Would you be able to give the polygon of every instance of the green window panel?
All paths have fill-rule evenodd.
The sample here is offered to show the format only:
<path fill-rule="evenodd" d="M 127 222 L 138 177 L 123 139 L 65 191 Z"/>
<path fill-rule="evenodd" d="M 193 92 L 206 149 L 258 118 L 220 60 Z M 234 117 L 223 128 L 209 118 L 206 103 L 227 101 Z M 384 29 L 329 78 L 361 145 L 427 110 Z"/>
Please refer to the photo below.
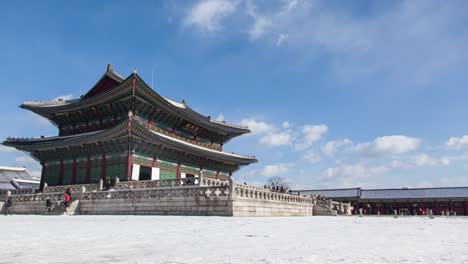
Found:
<path fill-rule="evenodd" d="M 60 167 L 58 166 L 47 166 L 46 169 L 45 181 L 48 185 L 52 186 L 60 184 L 59 183 Z"/>
<path fill-rule="evenodd" d="M 86 167 L 79 167 L 77 168 L 76 183 L 79 184 L 85 184 L 86 182 Z"/>
<path fill-rule="evenodd" d="M 152 166 L 152 160 L 150 160 L 140 157 L 134 157 L 133 160 L 133 162 L 141 165 Z"/>
<path fill-rule="evenodd" d="M 199 175 L 199 170 L 194 168 L 188 167 L 181 167 L 181 172 L 182 172 L 190 174 Z"/>
<path fill-rule="evenodd" d="M 107 170 L 107 177 L 113 179 L 117 178 L 122 179 L 126 178 L 126 164 L 111 164 L 113 165 L 108 165 Z"/>
<path fill-rule="evenodd" d="M 157 166 L 158 167 L 162 169 L 170 169 L 175 170 L 177 169 L 177 165 L 175 165 L 170 163 L 164 162 L 159 162 Z"/>
<path fill-rule="evenodd" d="M 67 165 L 64 169 L 64 172 L 62 180 L 62 184 L 65 185 L 70 184 L 72 183 L 73 169 L 72 167 L 68 166 Z"/>
<path fill-rule="evenodd" d="M 101 178 L 101 167 L 99 166 L 94 167 L 94 165 L 91 169 L 91 183 L 98 183 L 100 178 Z"/>
<path fill-rule="evenodd" d="M 160 180 L 164 180 L 175 179 L 177 178 L 177 174 L 176 171 L 165 170 L 161 169 L 160 172 Z"/>

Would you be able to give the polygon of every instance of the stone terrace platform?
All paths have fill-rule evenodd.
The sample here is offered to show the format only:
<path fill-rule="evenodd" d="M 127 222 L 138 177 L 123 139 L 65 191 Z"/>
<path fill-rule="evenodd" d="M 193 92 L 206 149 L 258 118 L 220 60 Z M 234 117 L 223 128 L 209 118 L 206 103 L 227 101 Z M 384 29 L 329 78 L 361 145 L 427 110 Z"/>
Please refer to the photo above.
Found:
<path fill-rule="evenodd" d="M 45 202 L 47 198 L 51 199 L 53 206 L 51 214 L 65 213 L 70 214 L 93 215 L 186 215 L 209 216 L 311 216 L 315 214 L 322 214 L 344 213 L 342 204 L 340 212 L 338 205 L 324 204 L 312 197 L 274 192 L 268 189 L 245 185 L 241 185 L 225 181 L 210 179 L 203 179 L 192 183 L 185 179 L 171 180 L 141 181 L 120 182 L 108 190 L 103 190 L 102 184 L 94 184 L 44 187 L 44 192 L 35 194 L 24 191 L 20 193 L 13 193 L 3 198 L 11 197 L 13 202 L 11 210 L 12 214 L 44 214 L 46 210 Z M 63 206 L 63 194 L 69 186 L 72 192 L 72 204 L 67 210 Z M 0 202 L 1 207 L 4 203 Z"/>

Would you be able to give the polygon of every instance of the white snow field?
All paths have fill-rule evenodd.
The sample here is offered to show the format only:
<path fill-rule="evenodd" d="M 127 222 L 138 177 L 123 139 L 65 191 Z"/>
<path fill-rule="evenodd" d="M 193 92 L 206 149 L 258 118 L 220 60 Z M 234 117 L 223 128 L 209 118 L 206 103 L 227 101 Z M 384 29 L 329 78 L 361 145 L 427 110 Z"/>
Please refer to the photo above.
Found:
<path fill-rule="evenodd" d="M 216 217 L 151 216 L 0 216 L 1 235 L 0 240 L 0 263 L 191 263 L 371 263 L 468 263 L 468 217 L 439 217 L 432 219 L 425 217 L 402 217 L 395 219 L 391 217 L 351 217 L 239 218 Z"/>

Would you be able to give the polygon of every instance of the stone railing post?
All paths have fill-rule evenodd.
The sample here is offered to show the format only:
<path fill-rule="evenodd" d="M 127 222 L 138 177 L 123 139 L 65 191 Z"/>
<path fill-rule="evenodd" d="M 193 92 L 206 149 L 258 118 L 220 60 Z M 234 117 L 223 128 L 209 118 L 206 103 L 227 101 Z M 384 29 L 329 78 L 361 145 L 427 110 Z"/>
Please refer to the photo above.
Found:
<path fill-rule="evenodd" d="M 117 185 L 120 181 L 119 177 L 115 178 L 115 185 Z"/>
<path fill-rule="evenodd" d="M 229 177 L 229 188 L 228 186 L 229 194 L 228 199 L 232 201 L 235 200 L 236 200 L 235 186 L 233 185 L 235 185 L 231 177 Z"/>
<path fill-rule="evenodd" d="M 103 189 L 103 181 L 101 178 L 99 181 L 99 190 L 102 191 Z"/>
<path fill-rule="evenodd" d="M 200 186 L 203 185 L 203 172 L 201 169 L 199 176 L 198 186 L 199 184 Z"/>

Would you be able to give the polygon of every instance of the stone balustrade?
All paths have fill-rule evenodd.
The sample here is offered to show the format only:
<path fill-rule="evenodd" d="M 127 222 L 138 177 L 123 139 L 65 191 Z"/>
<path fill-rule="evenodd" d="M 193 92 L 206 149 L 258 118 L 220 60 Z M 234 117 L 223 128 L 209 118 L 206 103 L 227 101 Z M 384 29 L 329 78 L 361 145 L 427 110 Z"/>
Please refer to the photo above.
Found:
<path fill-rule="evenodd" d="M 165 188 L 143 189 L 131 189 L 111 191 L 104 191 L 87 193 L 83 193 L 81 200 L 97 200 L 120 199 L 130 199 L 153 198 L 180 197 L 211 197 L 228 196 L 229 192 L 228 186 L 212 186 L 208 187 L 192 186 L 187 186 L 187 188 L 170 188 L 172 187 Z"/>
<path fill-rule="evenodd" d="M 195 179 L 191 178 L 183 178 L 181 179 L 158 180 L 136 181 L 130 181 L 120 182 L 115 185 L 116 190 L 139 189 L 157 188 L 162 187 L 170 187 L 187 186 L 198 185 L 199 181 L 196 177 Z"/>
<path fill-rule="evenodd" d="M 206 178 L 202 178 L 200 186 L 229 186 L 229 181 L 222 180 L 218 179 Z"/>
<path fill-rule="evenodd" d="M 97 191 L 101 188 L 99 188 L 99 184 L 77 184 L 76 185 L 72 185 L 52 186 L 48 186 L 44 188 L 43 193 L 65 193 L 68 187 L 69 188 L 70 188 L 72 192 L 82 192 L 84 186 L 86 192 Z"/>
<path fill-rule="evenodd" d="M 4 190 L 0 191 L 0 196 L 16 195 L 27 194 L 34 194 L 35 192 L 35 190 L 33 189 L 17 189 L 13 190 Z"/>
<path fill-rule="evenodd" d="M 264 200 L 278 201 L 290 203 L 310 204 L 314 204 L 314 199 L 310 197 L 300 196 L 283 193 L 274 192 L 269 189 L 261 188 L 252 186 L 235 184 L 234 187 L 234 191 L 237 197 L 252 198 Z"/>
<path fill-rule="evenodd" d="M 63 201 L 64 199 L 64 194 L 62 193 L 42 193 L 37 194 L 29 194 L 15 195 L 11 195 L 10 198 L 12 199 L 13 203 L 18 202 L 25 202 L 42 201 L 46 201 L 49 197 L 52 202 L 55 201 Z"/>

